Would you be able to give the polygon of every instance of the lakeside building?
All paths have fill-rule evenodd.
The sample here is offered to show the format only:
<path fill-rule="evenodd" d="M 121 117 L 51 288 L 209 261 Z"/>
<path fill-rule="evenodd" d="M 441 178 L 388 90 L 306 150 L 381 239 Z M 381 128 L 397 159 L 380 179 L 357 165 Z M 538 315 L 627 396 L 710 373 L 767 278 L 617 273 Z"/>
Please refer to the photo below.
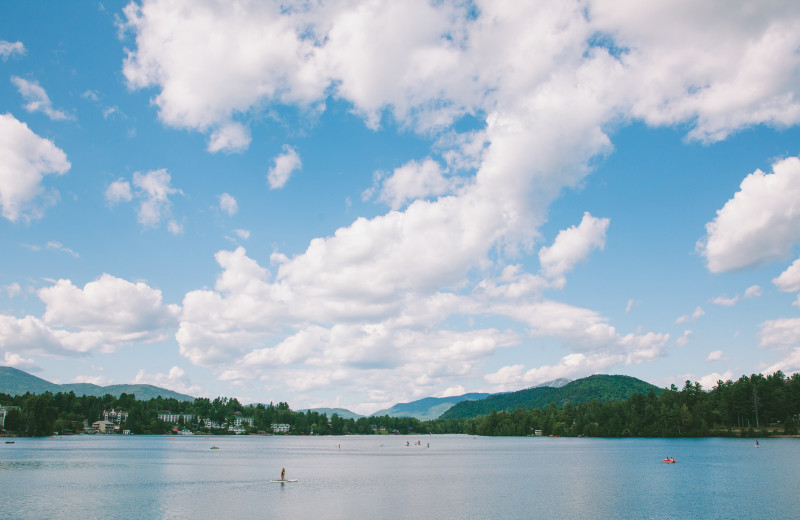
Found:
<path fill-rule="evenodd" d="M 111 434 L 116 432 L 114 431 L 119 429 L 119 425 L 116 425 L 112 422 L 104 420 L 96 421 L 91 426 L 93 430 L 101 434 Z"/>
<path fill-rule="evenodd" d="M 203 424 L 204 428 L 209 429 L 219 429 L 222 427 L 219 422 L 213 421 L 209 418 L 205 418 L 200 420 Z"/>
<path fill-rule="evenodd" d="M 116 411 L 112 408 L 111 410 L 103 410 L 103 416 L 104 420 L 112 423 L 119 424 L 126 422 L 128 417 L 129 413 L 125 411 Z"/>
<path fill-rule="evenodd" d="M 282 423 L 278 424 L 279 423 L 273 423 L 271 426 L 273 433 L 288 433 L 290 429 L 290 428 L 289 424 Z"/>
<path fill-rule="evenodd" d="M 160 413 L 157 415 L 158 419 L 166 423 L 171 424 L 178 424 L 183 417 L 183 423 L 191 423 L 193 419 L 193 414 L 182 414 L 172 413 L 168 411 L 166 412 Z"/>

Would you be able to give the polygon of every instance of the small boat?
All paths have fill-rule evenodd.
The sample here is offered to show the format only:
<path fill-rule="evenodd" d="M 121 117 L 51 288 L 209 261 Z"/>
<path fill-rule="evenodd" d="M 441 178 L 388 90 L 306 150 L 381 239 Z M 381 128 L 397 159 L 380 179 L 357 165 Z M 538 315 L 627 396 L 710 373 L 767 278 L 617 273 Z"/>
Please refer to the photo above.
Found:
<path fill-rule="evenodd" d="M 5 444 L 13 444 L 16 442 L 14 441 L 5 441 Z"/>
<path fill-rule="evenodd" d="M 660 461 L 663 463 L 675 463 L 676 461 L 675 459 L 671 457 L 668 457 Z"/>
<path fill-rule="evenodd" d="M 220 448 L 216 446 L 212 446 L 211 448 L 210 446 L 210 449 L 215 450 L 215 449 L 219 449 Z"/>

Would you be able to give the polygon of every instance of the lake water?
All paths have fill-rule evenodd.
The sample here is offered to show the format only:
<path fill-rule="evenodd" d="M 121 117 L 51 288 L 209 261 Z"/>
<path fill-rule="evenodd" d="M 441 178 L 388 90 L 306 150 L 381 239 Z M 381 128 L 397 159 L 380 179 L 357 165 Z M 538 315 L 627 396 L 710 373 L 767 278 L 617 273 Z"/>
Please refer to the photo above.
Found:
<path fill-rule="evenodd" d="M 590 519 L 741 519 L 800 518 L 800 439 L 762 439 L 757 450 L 754 441 L 741 439 L 639 439 L 501 438 L 452 435 L 420 436 L 350 436 L 336 437 L 74 436 L 38 439 L 18 437 L 13 444 L 0 443 L 0 518 L 29 519 L 75 519 L 98 518 L 133 519 L 279 518 L 296 519 Z M 279 478 L 281 467 L 295 483 L 277 484 L 268 480 Z M 676 458 L 677 464 L 659 463 L 666 455 Z"/>

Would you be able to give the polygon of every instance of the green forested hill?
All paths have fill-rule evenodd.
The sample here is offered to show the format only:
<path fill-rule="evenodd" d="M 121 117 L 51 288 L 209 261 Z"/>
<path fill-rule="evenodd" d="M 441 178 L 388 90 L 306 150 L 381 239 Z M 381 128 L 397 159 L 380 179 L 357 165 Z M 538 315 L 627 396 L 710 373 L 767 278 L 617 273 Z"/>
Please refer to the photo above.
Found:
<path fill-rule="evenodd" d="M 194 397 L 151 385 L 137 384 L 127 384 L 104 386 L 100 386 L 88 383 L 55 384 L 12 367 L 0 367 L 0 393 L 11 395 L 40 394 L 47 392 L 56 393 L 65 393 L 74 392 L 76 396 L 85 395 L 99 397 L 109 394 L 118 397 L 122 394 L 134 394 L 138 400 L 149 400 L 160 396 L 165 399 L 175 399 L 179 401 L 193 401 Z"/>
<path fill-rule="evenodd" d="M 601 402 L 626 400 L 635 392 L 645 395 L 652 391 L 658 394 L 663 390 L 644 381 L 629 376 L 619 375 L 594 375 L 573 381 L 560 388 L 538 387 L 502 394 L 494 394 L 484 399 L 476 401 L 464 401 L 455 405 L 442 415 L 440 419 L 454 419 L 474 417 L 488 414 L 494 411 L 511 411 L 519 409 L 547 408 L 551 402 L 560 407 L 567 403 L 578 404 L 596 399 Z"/>

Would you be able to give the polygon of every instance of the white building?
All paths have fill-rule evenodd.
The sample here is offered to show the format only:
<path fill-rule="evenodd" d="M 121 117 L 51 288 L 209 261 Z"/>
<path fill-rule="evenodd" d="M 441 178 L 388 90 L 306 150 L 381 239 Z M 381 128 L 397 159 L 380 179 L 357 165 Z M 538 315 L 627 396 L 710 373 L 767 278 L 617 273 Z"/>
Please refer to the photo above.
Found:
<path fill-rule="evenodd" d="M 283 423 L 278 424 L 274 422 L 271 426 L 272 431 L 275 433 L 288 433 L 290 429 L 290 425 Z"/>
<path fill-rule="evenodd" d="M 157 417 L 164 422 L 170 424 L 178 424 L 181 418 L 183 418 L 184 423 L 190 423 L 193 418 L 193 414 L 180 414 L 168 412 L 163 413 L 159 413 Z"/>
<path fill-rule="evenodd" d="M 103 410 L 103 416 L 104 420 L 112 423 L 119 424 L 126 422 L 128 417 L 128 412 L 124 411 L 116 411 L 112 408 L 111 410 Z"/>

